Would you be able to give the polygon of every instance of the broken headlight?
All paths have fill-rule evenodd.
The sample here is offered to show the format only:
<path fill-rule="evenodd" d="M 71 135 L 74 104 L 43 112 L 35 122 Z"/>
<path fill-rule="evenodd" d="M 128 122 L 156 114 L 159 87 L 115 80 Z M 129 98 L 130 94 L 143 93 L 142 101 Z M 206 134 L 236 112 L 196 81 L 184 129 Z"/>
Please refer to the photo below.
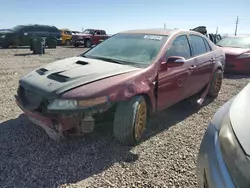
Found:
<path fill-rule="evenodd" d="M 102 104 L 107 103 L 109 100 L 108 96 L 102 96 L 104 97 L 94 98 L 95 99 L 82 100 L 60 99 L 56 99 L 49 104 L 48 106 L 48 110 L 67 110 L 82 109 L 86 108 L 91 107 Z"/>
<path fill-rule="evenodd" d="M 229 116 L 226 116 L 222 122 L 221 127 L 219 134 L 219 138 L 222 155 L 230 175 L 234 183 L 235 183 L 236 187 L 240 187 L 245 188 L 250 187 L 250 162 L 247 156 L 241 147 L 232 128 Z"/>

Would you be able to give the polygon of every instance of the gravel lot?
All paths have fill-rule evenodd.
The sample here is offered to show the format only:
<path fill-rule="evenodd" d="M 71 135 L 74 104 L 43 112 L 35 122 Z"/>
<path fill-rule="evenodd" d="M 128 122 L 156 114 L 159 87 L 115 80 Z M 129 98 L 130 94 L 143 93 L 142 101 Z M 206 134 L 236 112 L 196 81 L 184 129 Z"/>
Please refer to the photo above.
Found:
<path fill-rule="evenodd" d="M 224 80 L 221 92 L 219 96 L 216 100 L 202 108 L 198 112 L 183 103 L 178 104 L 153 118 L 146 134 L 144 141 L 138 146 L 132 148 L 118 145 L 114 140 L 110 131 L 110 127 L 99 129 L 92 134 L 86 136 L 81 138 L 73 138 L 61 143 L 57 143 L 50 139 L 41 128 L 27 121 L 15 103 L 13 97 L 16 91 L 18 83 L 18 79 L 24 74 L 37 67 L 55 60 L 79 54 L 83 52 L 84 48 L 64 48 L 58 47 L 57 49 L 47 50 L 47 54 L 42 56 L 36 55 L 30 55 L 29 49 L 0 49 L 0 100 L 1 104 L 0 109 L 0 183 L 1 187 L 32 187 L 92 187 L 96 188 L 105 187 L 186 187 L 193 188 L 197 186 L 195 173 L 196 163 L 196 157 L 202 137 L 205 131 L 208 122 L 219 107 L 243 88 L 250 80 L 250 78 L 238 76 L 232 76 Z"/>

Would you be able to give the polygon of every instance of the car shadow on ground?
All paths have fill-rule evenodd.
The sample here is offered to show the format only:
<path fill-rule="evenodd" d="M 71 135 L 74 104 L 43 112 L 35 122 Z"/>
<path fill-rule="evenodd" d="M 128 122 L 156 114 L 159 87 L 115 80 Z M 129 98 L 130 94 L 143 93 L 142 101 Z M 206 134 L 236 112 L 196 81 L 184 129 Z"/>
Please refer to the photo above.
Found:
<path fill-rule="evenodd" d="M 78 48 L 89 49 L 83 46 L 76 47 L 72 46 L 61 46 L 59 47 L 66 48 L 76 49 Z"/>
<path fill-rule="evenodd" d="M 53 187 L 69 183 L 75 183 L 81 181 L 87 182 L 92 175 L 100 173 L 117 163 L 125 168 L 127 163 L 132 163 L 137 160 L 139 156 L 131 152 L 131 147 L 123 146 L 114 141 L 112 134 L 112 127 L 110 124 L 105 130 L 103 125 L 93 133 L 79 138 L 73 138 L 60 142 L 55 142 L 48 137 L 42 129 L 29 122 L 25 115 L 20 115 L 18 118 L 6 121 L 0 124 L 0 184 L 7 187 Z M 153 117 L 146 133 L 144 141 L 163 131 L 168 129 L 179 122 L 198 111 L 198 109 L 191 107 L 187 102 L 182 102 L 164 111 Z M 205 101 L 205 106 L 212 101 Z"/>
<path fill-rule="evenodd" d="M 7 49 L 5 50 L 12 49 L 30 49 L 30 46 L 12 46 L 8 48 L 4 48 L 0 47 L 0 49 Z"/>
<path fill-rule="evenodd" d="M 27 53 L 20 53 L 18 54 L 14 54 L 14 56 L 27 56 L 34 55 L 38 55 L 40 54 Z"/>

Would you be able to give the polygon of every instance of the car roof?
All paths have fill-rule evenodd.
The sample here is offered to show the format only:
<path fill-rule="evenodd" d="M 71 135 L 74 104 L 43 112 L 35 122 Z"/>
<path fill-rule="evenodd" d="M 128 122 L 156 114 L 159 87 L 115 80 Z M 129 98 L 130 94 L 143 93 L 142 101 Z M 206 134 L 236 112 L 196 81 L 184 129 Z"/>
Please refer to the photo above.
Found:
<path fill-rule="evenodd" d="M 186 32 L 184 33 L 200 34 L 199 32 L 188 30 L 172 29 L 165 29 L 159 28 L 161 29 L 144 29 L 128 30 L 120 32 L 118 33 L 128 33 L 145 34 L 162 35 L 168 36 L 171 35 L 178 33 L 182 33 Z"/>

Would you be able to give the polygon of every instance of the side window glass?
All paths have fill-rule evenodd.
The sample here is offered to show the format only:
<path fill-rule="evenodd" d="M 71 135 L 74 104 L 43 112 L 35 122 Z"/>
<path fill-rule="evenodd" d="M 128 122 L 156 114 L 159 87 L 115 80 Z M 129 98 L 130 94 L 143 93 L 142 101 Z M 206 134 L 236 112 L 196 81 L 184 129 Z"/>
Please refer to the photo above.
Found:
<path fill-rule="evenodd" d="M 195 35 L 190 35 L 191 43 L 193 48 L 193 52 L 194 54 L 192 55 L 196 56 L 206 53 L 207 51 L 203 38 L 199 36 Z"/>
<path fill-rule="evenodd" d="M 167 52 L 167 57 L 174 56 L 180 56 L 185 58 L 186 59 L 190 58 L 191 56 L 189 43 L 186 35 L 182 35 L 182 36 L 177 37 L 173 42 L 170 48 Z"/>
<path fill-rule="evenodd" d="M 95 33 L 95 35 L 101 35 L 100 31 L 98 30 L 96 30 Z"/>
<path fill-rule="evenodd" d="M 211 48 L 209 44 L 206 39 L 203 39 L 207 50 L 207 52 L 211 51 Z"/>

